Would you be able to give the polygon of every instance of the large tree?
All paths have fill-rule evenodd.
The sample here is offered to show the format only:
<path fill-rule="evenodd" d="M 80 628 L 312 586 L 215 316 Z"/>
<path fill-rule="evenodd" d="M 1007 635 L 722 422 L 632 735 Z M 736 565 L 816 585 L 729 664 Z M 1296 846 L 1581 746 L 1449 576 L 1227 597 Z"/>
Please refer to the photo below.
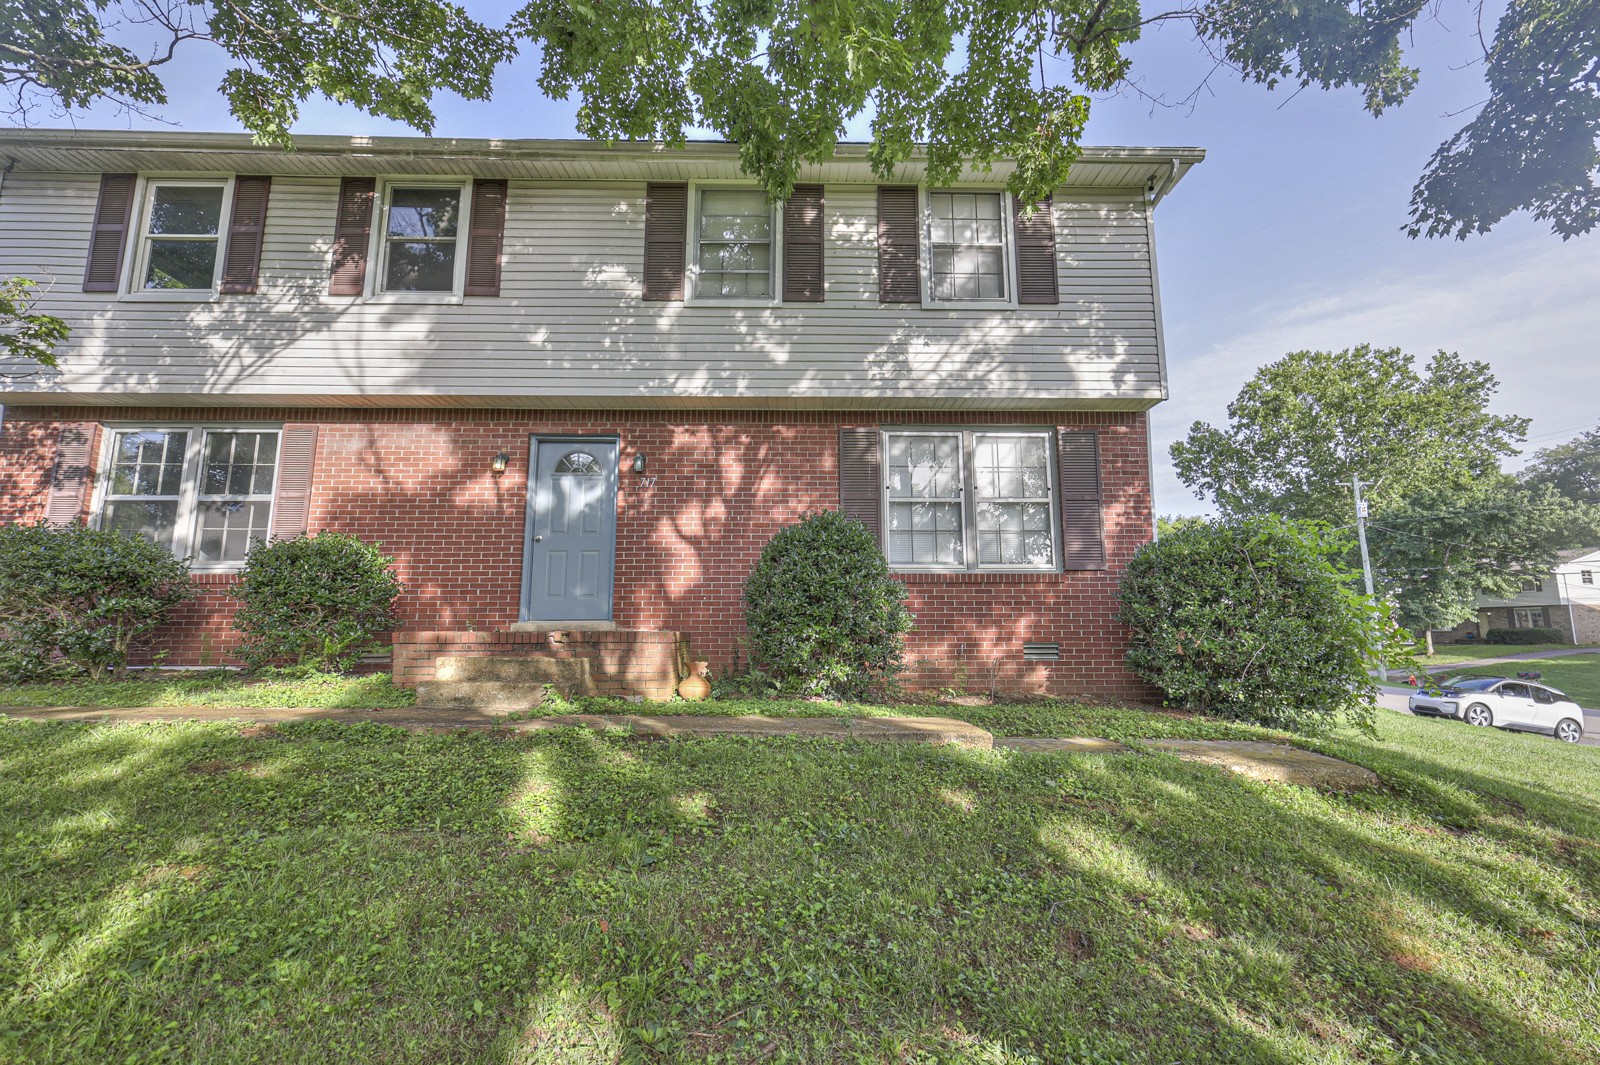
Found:
<path fill-rule="evenodd" d="M 488 96 L 494 69 L 525 39 L 541 49 L 540 89 L 552 97 L 580 96 L 579 128 L 600 139 L 681 141 L 688 129 L 707 128 L 740 145 L 745 168 L 778 196 L 788 191 L 802 163 L 827 158 L 849 119 L 871 114 L 873 165 L 886 176 L 925 144 L 930 180 L 949 181 L 964 160 L 1017 159 L 1012 188 L 1032 200 L 1059 184 L 1076 155 L 1093 94 L 1129 84 L 1128 46 L 1152 23 L 1183 23 L 1226 69 L 1265 87 L 1355 88 L 1375 116 L 1405 100 L 1421 77 L 1405 53 L 1418 20 L 1477 27 L 1487 91 L 1459 132 L 1442 144 L 1415 185 L 1408 228 L 1412 234 L 1465 236 L 1486 230 L 1514 211 L 1529 210 L 1564 237 L 1590 231 L 1600 219 L 1600 5 L 1591 0 L 1510 0 L 1493 30 L 1482 29 L 1483 3 L 1424 0 L 1183 0 L 1144 6 L 1133 0 L 616 0 L 528 0 L 505 27 L 488 27 L 443 0 L 0 0 L 0 84 L 12 90 L 14 115 L 43 101 L 68 110 L 102 98 L 151 109 L 166 102 L 162 66 L 196 41 L 219 45 L 235 63 L 220 86 L 238 120 L 267 141 L 285 141 L 302 103 L 317 94 L 430 131 L 432 95 L 443 87 L 475 100 Z"/>
<path fill-rule="evenodd" d="M 1487 365 L 1441 351 L 1420 374 L 1403 351 L 1362 346 L 1342 352 L 1296 352 L 1258 371 L 1230 406 L 1226 428 L 1195 422 L 1187 438 L 1171 447 L 1179 478 L 1232 517 L 1272 513 L 1346 528 L 1355 522 L 1351 480 L 1362 479 L 1370 506 L 1369 540 L 1379 594 L 1393 602 L 1399 622 L 1418 631 L 1452 626 L 1472 616 L 1475 594 L 1513 594 L 1519 580 L 1549 573 L 1559 550 L 1600 536 L 1600 511 L 1546 486 L 1526 486 L 1500 471 L 1500 458 L 1513 454 L 1529 423 L 1523 418 L 1491 414 L 1487 406 L 1498 385 Z"/>
<path fill-rule="evenodd" d="M 1566 442 L 1539 450 L 1521 476 L 1527 484 L 1550 486 L 1569 498 L 1600 506 L 1600 427 Z"/>
<path fill-rule="evenodd" d="M 1232 516 L 1271 513 L 1341 525 L 1351 522 L 1353 477 L 1373 484 L 1366 493 L 1375 507 L 1401 501 L 1422 489 L 1463 489 L 1499 471 L 1501 458 L 1515 453 L 1529 426 L 1526 418 L 1491 414 L 1487 406 L 1499 384 L 1487 364 L 1440 351 L 1419 374 L 1413 358 L 1398 348 L 1380 349 L 1365 344 L 1338 352 L 1298 351 L 1260 369 L 1228 407 L 1229 424 L 1220 428 L 1198 420 L 1170 452 L 1180 479 L 1200 496 L 1212 496 L 1220 510 Z"/>

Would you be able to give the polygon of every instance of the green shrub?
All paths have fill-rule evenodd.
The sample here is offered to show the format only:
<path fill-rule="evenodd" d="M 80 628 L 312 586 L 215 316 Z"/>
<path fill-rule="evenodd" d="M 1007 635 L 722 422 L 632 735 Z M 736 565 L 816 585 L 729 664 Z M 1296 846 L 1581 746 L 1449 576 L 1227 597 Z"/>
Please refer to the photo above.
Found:
<path fill-rule="evenodd" d="M 234 654 L 253 668 L 282 664 L 320 671 L 349 669 L 363 655 L 381 646 L 380 635 L 396 627 L 395 601 L 403 588 L 391 567 L 395 560 L 353 535 L 328 531 L 315 535 L 257 543 L 249 552 L 241 579 L 233 593 L 241 602 L 232 624 L 244 637 Z"/>
<path fill-rule="evenodd" d="M 833 511 L 806 514 L 801 521 L 780 531 L 770 540 L 745 584 L 746 620 L 752 665 L 775 680 L 786 691 L 845 699 L 860 698 L 875 685 L 887 682 L 901 669 L 902 635 L 913 628 L 904 586 L 892 578 L 877 539 L 864 524 Z"/>
<path fill-rule="evenodd" d="M 1342 720 L 1369 726 L 1374 714 L 1372 670 L 1382 655 L 1408 645 L 1404 638 L 1369 600 L 1355 592 L 1352 576 L 1339 561 L 1346 545 L 1325 531 L 1272 516 L 1231 523 L 1208 523 L 1176 529 L 1137 552 L 1121 584 L 1122 618 L 1132 631 L 1126 661 L 1130 670 L 1163 690 L 1170 704 L 1219 716 L 1306 731 L 1320 731 Z"/>
<path fill-rule="evenodd" d="M 92 679 L 100 680 L 109 672 L 124 673 L 129 657 L 145 637 L 167 619 L 168 612 L 192 594 L 187 563 L 145 537 L 93 529 L 79 523 L 57 526 L 42 524 L 0 526 L 0 671 L 13 680 L 46 674 L 86 672 Z"/>
<path fill-rule="evenodd" d="M 1482 642 L 1488 644 L 1510 645 L 1531 644 L 1564 644 L 1570 642 L 1568 635 L 1557 628 L 1493 628 L 1486 631 Z"/>

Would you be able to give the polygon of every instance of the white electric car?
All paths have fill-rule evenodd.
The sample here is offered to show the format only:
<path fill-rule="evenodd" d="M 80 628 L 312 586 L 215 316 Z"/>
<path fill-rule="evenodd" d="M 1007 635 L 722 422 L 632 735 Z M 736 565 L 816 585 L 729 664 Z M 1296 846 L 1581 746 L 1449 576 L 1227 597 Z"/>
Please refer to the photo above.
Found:
<path fill-rule="evenodd" d="M 1455 677 L 1438 687 L 1425 689 L 1410 696 L 1409 707 L 1414 714 L 1457 718 L 1473 725 L 1541 732 L 1573 744 L 1582 740 L 1584 717 L 1582 709 L 1564 693 L 1531 681 L 1497 678 Z"/>

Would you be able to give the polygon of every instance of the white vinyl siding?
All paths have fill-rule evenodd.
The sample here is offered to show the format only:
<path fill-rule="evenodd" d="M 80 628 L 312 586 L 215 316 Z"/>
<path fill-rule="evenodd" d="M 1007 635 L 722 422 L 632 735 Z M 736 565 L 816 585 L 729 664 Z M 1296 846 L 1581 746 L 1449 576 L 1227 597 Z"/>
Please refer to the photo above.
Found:
<path fill-rule="evenodd" d="M 398 396 L 413 405 L 567 408 L 710 407 L 1144 410 L 1164 397 L 1146 209 L 1139 190 L 1063 190 L 1055 200 L 1061 303 L 1013 308 L 886 308 L 877 302 L 876 186 L 832 183 L 825 188 L 826 303 L 741 306 L 715 303 L 655 304 L 641 301 L 644 182 L 510 182 L 501 297 L 490 304 L 422 303 L 411 295 L 356 303 L 326 295 L 339 183 L 337 177 L 273 176 L 257 294 L 189 304 L 115 301 L 67 282 L 83 274 L 99 174 L 46 174 L 17 170 L 0 187 L 0 275 L 41 279 L 41 309 L 64 317 L 72 328 L 57 374 L 10 382 L 14 391 L 124 404 L 177 395 L 227 405 L 297 403 L 381 405 Z"/>
<path fill-rule="evenodd" d="M 251 545 L 270 536 L 280 432 L 256 427 L 208 427 L 191 425 L 109 429 L 96 517 L 100 527 L 148 537 L 181 557 L 191 557 L 196 571 L 239 569 Z"/>

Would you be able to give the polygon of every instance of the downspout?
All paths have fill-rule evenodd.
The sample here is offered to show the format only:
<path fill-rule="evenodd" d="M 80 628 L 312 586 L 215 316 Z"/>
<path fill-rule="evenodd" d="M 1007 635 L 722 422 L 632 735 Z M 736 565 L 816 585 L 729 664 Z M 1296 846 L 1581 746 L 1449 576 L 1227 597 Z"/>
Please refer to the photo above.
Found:
<path fill-rule="evenodd" d="M 1558 594 L 1565 603 L 1568 609 L 1569 619 L 1569 635 L 1573 646 L 1578 644 L 1576 629 L 1575 611 L 1572 600 L 1567 588 L 1567 579 L 1568 575 L 1556 570 L 1554 574 L 1558 580 Z"/>
<path fill-rule="evenodd" d="M 0 194 L 3 194 L 4 178 L 12 172 L 16 165 L 16 159 L 8 157 L 4 166 L 0 168 Z M 0 430 L 3 430 L 5 420 L 6 408 L 4 404 L 0 402 Z"/>
<path fill-rule="evenodd" d="M 1153 213 L 1156 206 L 1176 181 L 1180 167 L 1180 160 L 1172 158 L 1168 173 L 1158 189 L 1156 176 L 1152 175 L 1147 184 L 1145 200 L 1147 241 L 1149 249 L 1154 318 L 1162 402 L 1168 398 L 1168 375 L 1158 267 L 1157 263 Z M 1152 506 L 1151 519 L 1152 541 L 1159 536 L 1159 510 L 1155 504 L 1154 487 L 1154 458 L 1150 416 L 1147 410 L 1144 414 L 1144 429 L 1147 458 L 1147 476 Z"/>

